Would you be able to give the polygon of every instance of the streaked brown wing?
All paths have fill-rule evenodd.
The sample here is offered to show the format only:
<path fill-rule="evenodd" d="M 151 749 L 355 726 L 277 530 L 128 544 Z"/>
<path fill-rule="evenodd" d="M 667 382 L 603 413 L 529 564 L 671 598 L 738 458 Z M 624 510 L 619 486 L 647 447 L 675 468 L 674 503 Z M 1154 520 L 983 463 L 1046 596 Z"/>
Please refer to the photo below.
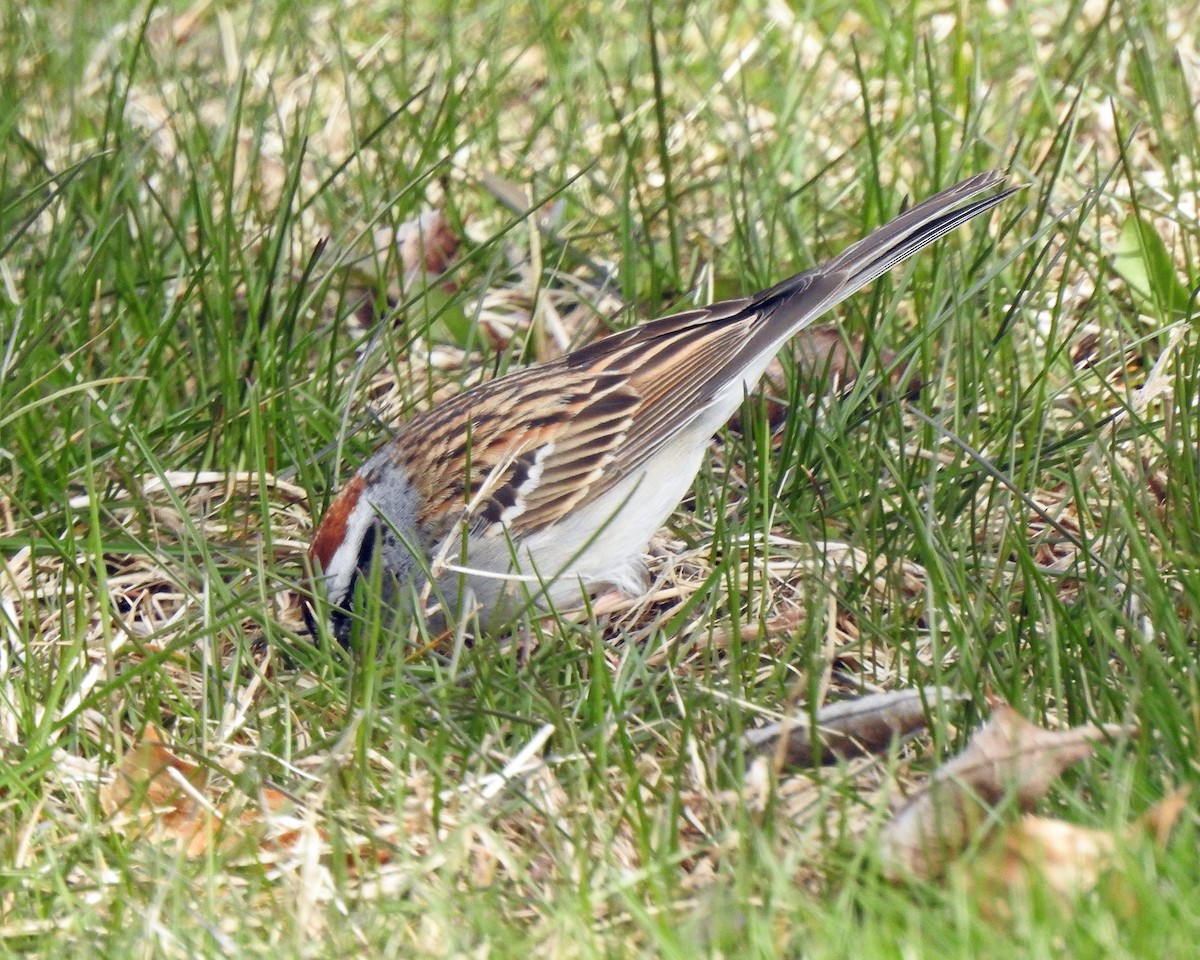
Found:
<path fill-rule="evenodd" d="M 670 441 L 687 422 L 699 415 L 717 393 L 742 372 L 741 359 L 749 329 L 758 318 L 758 313 L 739 311 L 717 312 L 696 311 L 692 322 L 672 330 L 643 337 L 609 361 L 609 366 L 623 368 L 631 387 L 643 401 L 612 467 L 615 479 L 640 467 Z"/>
<path fill-rule="evenodd" d="M 475 535 L 498 535 L 504 527 L 522 535 L 550 526 L 583 501 L 596 498 L 655 455 L 732 380 L 742 375 L 749 330 L 761 320 L 762 308 L 749 308 L 750 299 L 738 299 L 662 318 L 605 338 L 553 362 L 513 374 L 474 388 L 409 421 L 394 441 L 399 456 L 413 444 L 429 449 L 428 462 L 446 465 L 448 470 L 410 478 L 420 487 L 428 504 L 425 520 L 440 538 L 463 519 L 464 506 L 472 504 L 470 526 Z M 459 472 L 454 467 L 465 462 L 470 469 Z"/>
<path fill-rule="evenodd" d="M 519 372 L 475 388 L 409 421 L 395 438 L 394 449 L 401 460 L 414 445 L 429 453 L 421 461 L 441 467 L 409 478 L 423 493 L 426 506 L 424 519 L 436 537 L 443 537 L 463 518 L 465 506 L 471 505 L 470 527 L 477 536 L 498 533 L 503 523 L 522 531 L 550 524 L 585 497 L 594 495 L 641 402 L 621 373 L 602 373 L 585 379 L 555 363 Z"/>

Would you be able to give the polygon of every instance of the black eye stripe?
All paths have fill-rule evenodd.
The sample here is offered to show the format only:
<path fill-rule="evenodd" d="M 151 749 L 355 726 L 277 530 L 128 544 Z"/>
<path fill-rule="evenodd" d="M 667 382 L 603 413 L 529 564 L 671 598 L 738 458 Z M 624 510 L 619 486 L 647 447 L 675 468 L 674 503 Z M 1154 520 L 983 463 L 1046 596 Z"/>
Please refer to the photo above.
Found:
<path fill-rule="evenodd" d="M 361 540 L 356 565 L 356 570 L 364 572 L 369 569 L 374 557 L 379 524 L 373 521 L 365 532 Z"/>
<path fill-rule="evenodd" d="M 351 608 L 353 602 L 354 594 L 360 574 L 368 572 L 375 556 L 375 546 L 378 534 L 379 522 L 373 522 L 366 530 L 361 540 L 354 570 L 350 577 L 345 595 L 344 604 L 345 611 L 339 610 L 335 611 L 335 616 L 340 613 L 344 620 L 340 625 L 335 622 L 335 630 L 344 645 L 345 641 L 341 636 L 341 632 L 348 632 L 349 626 L 349 617 L 345 612 Z M 344 628 L 340 631 L 336 628 Z"/>

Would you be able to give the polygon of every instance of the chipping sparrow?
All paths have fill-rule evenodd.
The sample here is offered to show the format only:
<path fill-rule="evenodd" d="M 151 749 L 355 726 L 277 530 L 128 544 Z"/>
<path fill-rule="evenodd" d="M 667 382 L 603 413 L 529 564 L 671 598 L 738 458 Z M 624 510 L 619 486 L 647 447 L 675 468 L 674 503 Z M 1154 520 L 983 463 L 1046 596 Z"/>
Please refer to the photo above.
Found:
<path fill-rule="evenodd" d="M 366 461 L 337 495 L 317 530 L 309 551 L 315 577 L 328 598 L 334 636 L 348 643 L 358 579 L 370 582 L 374 562 L 379 564 L 385 605 L 409 609 L 436 601 L 456 616 L 478 609 L 486 627 L 503 626 L 531 597 L 544 606 L 575 607 L 585 591 L 605 585 L 635 592 L 644 588 L 643 549 L 689 489 L 713 434 L 731 417 L 785 342 L 820 315 L 944 234 L 995 207 L 1020 187 L 979 196 L 1005 179 L 996 171 L 976 175 L 913 207 L 826 263 L 760 293 L 668 316 L 606 337 L 554 361 L 481 384 L 413 419 Z"/>

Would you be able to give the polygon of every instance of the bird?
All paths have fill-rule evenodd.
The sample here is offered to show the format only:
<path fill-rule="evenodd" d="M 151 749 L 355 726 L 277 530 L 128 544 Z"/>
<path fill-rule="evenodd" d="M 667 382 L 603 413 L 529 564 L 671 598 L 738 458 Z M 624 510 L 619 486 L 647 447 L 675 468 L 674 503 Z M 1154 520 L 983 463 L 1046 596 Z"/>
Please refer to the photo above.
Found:
<path fill-rule="evenodd" d="M 305 616 L 315 637 L 321 608 L 336 640 L 347 647 L 367 589 L 378 588 L 388 617 L 424 612 L 441 624 L 477 613 L 484 632 L 510 626 L 522 609 L 572 609 L 603 588 L 637 594 L 646 588 L 645 548 L 691 487 L 712 437 L 734 414 L 786 342 L 820 315 L 950 231 L 988 212 L 1018 190 L 1000 170 L 972 176 L 911 207 L 822 265 L 800 273 L 758 293 L 670 315 L 616 332 L 555 359 L 481 383 L 413 417 L 366 460 L 334 497 L 310 541 Z"/>

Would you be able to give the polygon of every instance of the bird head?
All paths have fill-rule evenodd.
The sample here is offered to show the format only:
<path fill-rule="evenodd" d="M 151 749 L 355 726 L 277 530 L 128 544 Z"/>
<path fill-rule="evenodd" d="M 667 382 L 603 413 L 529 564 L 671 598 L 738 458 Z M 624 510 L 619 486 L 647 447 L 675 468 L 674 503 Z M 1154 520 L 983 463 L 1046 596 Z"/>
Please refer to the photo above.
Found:
<path fill-rule="evenodd" d="M 403 586 L 412 583 L 422 568 L 409 545 L 418 544 L 416 536 L 417 500 L 400 467 L 374 456 L 339 492 L 318 527 L 309 550 L 313 590 L 323 589 L 329 605 L 329 626 L 338 642 L 348 647 L 353 620 L 356 587 L 360 578 L 370 581 L 376 562 L 381 566 L 380 578 L 385 606 L 394 606 Z M 305 618 L 311 633 L 317 635 L 315 611 L 311 600 L 305 603 Z"/>

